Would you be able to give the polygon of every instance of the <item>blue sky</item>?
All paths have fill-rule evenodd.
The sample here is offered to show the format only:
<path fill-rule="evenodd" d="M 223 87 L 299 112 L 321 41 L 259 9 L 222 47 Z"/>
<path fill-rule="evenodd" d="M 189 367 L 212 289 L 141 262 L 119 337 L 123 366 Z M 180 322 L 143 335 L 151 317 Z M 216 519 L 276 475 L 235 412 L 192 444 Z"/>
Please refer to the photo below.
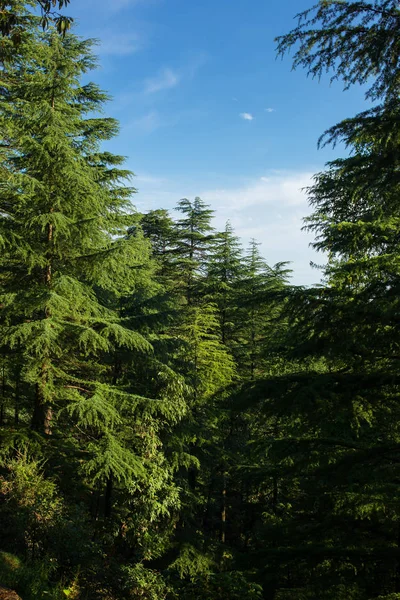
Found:
<path fill-rule="evenodd" d="M 344 150 L 317 150 L 317 139 L 324 130 L 338 121 L 366 108 L 361 89 L 344 92 L 340 83 L 330 84 L 328 76 L 320 82 L 307 78 L 303 70 L 291 71 L 291 57 L 276 60 L 274 37 L 290 30 L 296 23 L 295 14 L 311 5 L 313 0 L 287 0 L 280 2 L 237 0 L 74 0 L 67 11 L 75 17 L 77 34 L 99 39 L 100 66 L 91 77 L 114 97 L 106 108 L 107 115 L 115 117 L 121 122 L 120 136 L 109 144 L 109 149 L 127 157 L 127 165 L 136 175 L 134 184 L 138 190 L 134 203 L 140 211 L 156 208 L 173 208 L 182 197 L 200 196 L 216 210 L 215 225 L 221 229 L 228 218 L 245 244 L 254 236 L 261 244 L 261 252 L 270 264 L 285 260 L 292 262 L 294 283 L 309 284 L 319 281 L 320 273 L 309 266 L 310 261 L 321 263 L 324 259 L 309 248 L 310 236 L 301 231 L 302 218 L 310 212 L 302 188 L 308 184 L 313 173 L 322 169 L 325 162 Z"/>

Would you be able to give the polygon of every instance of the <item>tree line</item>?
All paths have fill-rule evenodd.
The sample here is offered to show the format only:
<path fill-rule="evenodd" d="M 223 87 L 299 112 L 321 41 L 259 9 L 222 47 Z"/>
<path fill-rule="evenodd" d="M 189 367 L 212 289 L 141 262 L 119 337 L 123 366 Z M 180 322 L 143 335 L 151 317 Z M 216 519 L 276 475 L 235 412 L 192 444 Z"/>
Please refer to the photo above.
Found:
<path fill-rule="evenodd" d="M 228 221 L 223 232 L 213 229 L 213 209 L 199 198 L 180 200 L 173 213 L 161 208 L 142 214 L 133 209 L 135 191 L 123 158 L 103 149 L 102 143 L 118 135 L 118 122 L 102 114 L 108 95 L 84 77 L 96 63 L 91 42 L 42 20 L 57 4 L 43 3 L 44 14 L 35 14 L 33 3 L 14 0 L 2 6 L 1 23 L 12 20 L 12 27 L 1 27 L 0 144 L 0 585 L 16 590 L 23 599 L 259 600 L 400 600 L 400 407 L 399 402 L 400 176 L 400 8 L 397 0 L 322 1 L 300 15 L 297 27 L 277 40 L 279 56 L 294 49 L 293 64 L 315 77 L 331 74 L 347 87 L 363 84 L 370 107 L 327 130 L 319 143 L 347 146 L 345 156 L 329 162 L 307 191 L 313 211 L 304 226 L 315 234 L 314 248 L 327 255 L 322 284 L 312 287 L 291 286 L 288 264 L 267 265 L 255 240 L 245 251 Z"/>

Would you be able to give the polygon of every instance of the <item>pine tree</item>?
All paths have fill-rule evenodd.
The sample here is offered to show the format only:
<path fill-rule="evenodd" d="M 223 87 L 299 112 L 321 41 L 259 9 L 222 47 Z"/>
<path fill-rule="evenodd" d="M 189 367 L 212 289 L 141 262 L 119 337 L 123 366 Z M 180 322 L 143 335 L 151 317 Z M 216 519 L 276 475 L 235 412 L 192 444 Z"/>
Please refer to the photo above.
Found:
<path fill-rule="evenodd" d="M 214 229 L 210 223 L 214 212 L 197 196 L 193 202 L 183 198 L 178 204 L 176 208 L 179 212 L 183 213 L 184 217 L 178 220 L 175 226 L 176 232 L 176 242 L 175 253 L 177 266 L 181 274 L 181 278 L 184 288 L 184 292 L 187 304 L 190 305 L 193 301 L 195 296 L 199 298 L 199 291 L 196 287 L 196 279 L 202 274 L 204 274 L 212 240 L 214 239 Z"/>
<path fill-rule="evenodd" d="M 277 318 L 282 300 L 280 295 L 286 284 L 289 271 L 285 263 L 280 263 L 271 268 L 267 264 L 259 252 L 257 242 L 252 239 L 243 263 L 242 276 L 238 286 L 238 320 L 241 325 L 238 332 L 235 356 L 244 376 L 253 379 L 263 374 L 265 358 L 269 361 L 269 357 L 265 357 L 264 349 L 267 345 L 267 336 L 273 336 L 273 325 Z"/>
<path fill-rule="evenodd" d="M 13 74 L 2 100 L 2 122 L 4 134 L 2 169 L 7 175 L 2 184 L 2 237 L 4 248 L 2 259 L 4 288 L 3 323 L 4 339 L 11 349 L 23 344 L 25 356 L 24 378 L 33 385 L 35 398 L 32 422 L 35 428 L 51 433 L 52 409 L 58 403 L 58 394 L 65 398 L 86 386 L 86 371 L 92 369 L 89 357 L 107 349 L 117 342 L 135 343 L 131 333 L 119 327 L 117 316 L 99 302 L 93 290 L 94 285 L 113 294 L 132 280 L 128 267 L 121 261 L 129 257 L 132 265 L 139 262 L 140 247 L 110 237 L 120 235 L 131 217 L 125 212 L 131 189 L 119 186 L 119 181 L 130 174 L 118 168 L 122 158 L 98 151 L 98 143 L 116 133 L 117 124 L 111 119 L 84 118 L 86 114 L 100 106 L 106 97 L 94 84 L 79 86 L 78 77 L 94 64 L 87 44 L 70 37 L 63 43 L 51 33 L 45 42 L 35 45 L 29 59 Z M 73 368 L 66 353 L 67 348 L 74 348 L 89 359 L 88 365 L 76 363 Z"/>
<path fill-rule="evenodd" d="M 304 66 L 309 74 L 318 76 L 328 69 L 348 87 L 356 83 L 368 83 L 367 97 L 378 105 L 329 129 L 325 137 L 326 142 L 344 141 L 351 150 L 351 156 L 328 163 L 326 171 L 317 175 L 309 193 L 314 212 L 305 225 L 317 234 L 315 248 L 329 252 L 324 285 L 310 290 L 293 290 L 286 317 L 290 324 L 286 348 L 287 361 L 292 361 L 291 374 L 260 380 L 248 386 L 245 399 L 260 403 L 264 415 L 279 420 L 279 431 L 273 432 L 268 444 L 260 444 L 260 454 L 268 457 L 258 474 L 259 480 L 279 471 L 279 512 L 263 520 L 260 538 L 254 537 L 254 555 L 265 576 L 264 588 L 272 597 L 287 600 L 294 598 L 348 599 L 395 598 L 400 593 L 398 553 L 397 453 L 398 439 L 398 353 L 396 336 L 397 322 L 398 257 L 397 222 L 399 118 L 399 56 L 398 31 L 400 12 L 397 2 L 332 2 L 321 2 L 301 15 L 299 27 L 279 40 L 280 53 L 299 43 L 293 64 Z"/>
<path fill-rule="evenodd" d="M 212 303 L 216 305 L 220 324 L 222 342 L 231 348 L 238 327 L 237 318 L 237 288 L 243 271 L 242 262 L 242 251 L 239 240 L 234 234 L 231 224 L 228 221 L 224 231 L 216 235 L 209 259 L 206 278 L 207 295 Z"/>
<path fill-rule="evenodd" d="M 95 116 L 107 97 L 94 83 L 80 84 L 80 77 L 94 65 L 89 43 L 68 34 L 63 38 L 53 31 L 40 35 L 33 30 L 26 45 L 20 47 L 20 59 L 8 72 L 0 100 L 2 133 L 0 202 L 1 272 L 1 327 L 5 373 L 3 413 L 4 436 L 0 462 L 7 477 L 1 481 L 2 491 L 14 506 L 9 534 L 2 540 L 3 550 L 24 547 L 23 498 L 14 494 L 17 485 L 10 456 L 23 452 L 27 461 L 17 460 L 17 472 L 36 488 L 44 476 L 49 490 L 31 504 L 52 504 L 55 495 L 53 479 L 62 472 L 58 485 L 59 512 L 52 517 L 51 535 L 35 546 L 34 560 L 37 567 L 46 554 L 56 563 L 64 555 L 64 581 L 74 577 L 81 564 L 80 582 L 88 591 L 102 585 L 111 592 L 119 580 L 132 581 L 132 570 L 123 575 L 117 558 L 102 564 L 100 546 L 111 556 L 128 554 L 127 567 L 157 555 L 162 547 L 160 531 L 165 526 L 166 544 L 179 502 L 172 466 L 166 458 L 160 435 L 171 430 L 184 414 L 183 383 L 168 369 L 154 359 L 148 332 L 140 332 L 135 320 L 125 309 L 126 299 L 135 293 L 144 293 L 153 269 L 149 260 L 149 245 L 141 235 L 127 236 L 127 229 L 139 221 L 130 204 L 133 190 L 124 183 L 131 173 L 121 167 L 123 158 L 101 150 L 100 143 L 116 134 L 119 126 L 114 120 Z M 119 544 L 95 523 L 106 518 L 112 531 L 125 531 Z M 71 518 L 81 541 L 68 545 Z M 39 473 L 33 455 L 46 458 L 45 474 Z M 152 523 L 153 531 L 144 536 L 144 523 Z M 13 402 L 18 409 L 18 420 L 12 413 Z M 33 581 L 26 597 L 35 593 Z M 140 575 L 143 585 L 146 569 Z"/>

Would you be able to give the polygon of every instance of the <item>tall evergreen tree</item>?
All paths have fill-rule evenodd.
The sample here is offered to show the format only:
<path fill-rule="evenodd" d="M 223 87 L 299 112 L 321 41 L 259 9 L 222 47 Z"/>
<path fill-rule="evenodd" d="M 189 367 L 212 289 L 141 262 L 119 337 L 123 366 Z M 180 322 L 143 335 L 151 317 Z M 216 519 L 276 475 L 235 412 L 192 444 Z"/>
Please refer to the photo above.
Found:
<path fill-rule="evenodd" d="M 176 235 L 174 231 L 174 223 L 167 210 L 163 209 L 158 209 L 150 211 L 144 215 L 141 220 L 141 227 L 146 238 L 150 240 L 152 246 L 153 254 L 160 261 L 163 268 L 164 264 L 174 245 Z"/>
<path fill-rule="evenodd" d="M 399 276 L 398 263 L 397 221 L 399 118 L 399 38 L 400 10 L 397 1 L 321 2 L 301 15 L 298 28 L 279 40 L 280 53 L 298 43 L 293 64 L 305 67 L 312 76 L 331 69 L 334 77 L 343 79 L 346 87 L 358 83 L 368 83 L 367 97 L 379 104 L 327 131 L 325 142 L 344 141 L 351 151 L 350 156 L 330 162 L 324 172 L 317 175 L 309 193 L 314 212 L 305 225 L 317 234 L 315 248 L 329 252 L 325 286 L 307 290 L 294 290 L 287 317 L 290 324 L 286 358 L 292 361 L 292 374 L 261 380 L 249 386 L 247 398 L 258 399 L 265 415 L 281 420 L 279 430 L 260 449 L 269 460 L 258 473 L 280 472 L 280 509 L 273 519 L 264 519 L 264 530 L 253 551 L 264 574 L 266 597 L 283 599 L 302 598 L 347 599 L 396 598 L 400 592 L 397 485 L 398 405 L 397 293 Z"/>
<path fill-rule="evenodd" d="M 64 581 L 70 579 L 82 567 L 79 583 L 88 595 L 99 585 L 120 595 L 126 593 L 124 585 L 146 587 L 150 572 L 140 568 L 142 561 L 156 555 L 161 547 L 162 520 L 179 505 L 178 492 L 172 479 L 173 467 L 167 462 L 160 437 L 162 429 L 172 428 L 186 410 L 178 378 L 151 359 L 153 350 L 147 336 L 140 333 L 130 315 L 124 315 L 124 298 L 145 287 L 149 269 L 149 247 L 142 235 L 126 236 L 127 228 L 138 220 L 129 203 L 133 190 L 124 184 L 130 173 L 121 167 L 123 158 L 101 150 L 100 143 L 116 134 L 119 125 L 112 119 L 94 116 L 108 97 L 93 83 L 82 85 L 79 78 L 94 65 L 90 42 L 68 35 L 63 38 L 53 31 L 41 36 L 33 30 L 27 44 L 20 47 L 20 59 L 8 72 L 0 101 L 2 134 L 0 202 L 1 272 L 1 306 L 0 321 L 5 369 L 3 431 L 1 491 L 8 501 L 4 513 L 9 526 L 2 540 L 2 551 L 23 550 L 30 538 L 28 559 L 39 567 L 47 554 L 55 564 L 64 555 Z M 80 541 L 68 545 L 68 523 L 72 518 L 81 537 L 91 541 L 79 548 Z M 125 555 L 125 575 L 117 559 L 101 564 L 101 545 L 109 556 Z M 97 520 L 109 519 L 111 537 L 96 526 Z M 27 599 L 38 595 L 32 579 L 25 591 Z M 33 455 L 48 459 L 44 474 Z M 12 400 L 18 408 L 18 420 L 11 413 Z M 53 480 L 59 472 L 64 473 L 57 486 Z M 143 534 L 154 523 L 153 534 Z"/>
<path fill-rule="evenodd" d="M 175 208 L 185 216 L 176 222 L 176 247 L 175 252 L 177 265 L 181 274 L 181 279 L 183 283 L 186 302 L 190 305 L 194 300 L 195 296 L 199 297 L 199 291 L 196 287 L 196 280 L 200 274 L 204 274 L 208 257 L 214 235 L 214 229 L 211 224 L 211 220 L 214 212 L 197 196 L 193 202 L 187 199 L 182 199 Z"/>
<path fill-rule="evenodd" d="M 282 299 L 278 294 L 284 289 L 289 271 L 285 263 L 278 264 L 270 268 L 260 254 L 257 242 L 253 239 L 250 243 L 243 264 L 242 276 L 238 286 L 238 319 L 240 323 L 235 354 L 242 371 L 243 376 L 252 379 L 263 374 L 264 370 L 264 349 L 267 345 L 266 336 L 272 336 L 273 325 L 277 317 Z"/>
<path fill-rule="evenodd" d="M 242 249 L 239 240 L 235 235 L 231 224 L 227 222 L 224 231 L 217 234 L 214 241 L 208 264 L 206 279 L 207 295 L 212 303 L 216 304 L 221 330 L 222 341 L 225 345 L 231 346 L 238 327 L 237 318 L 237 300 L 238 284 L 241 278 L 243 269 L 242 262 Z"/>
<path fill-rule="evenodd" d="M 118 338 L 133 341 L 134 336 L 127 330 L 119 329 L 118 318 L 106 305 L 100 303 L 93 290 L 94 285 L 112 294 L 132 281 L 129 266 L 146 259 L 144 246 L 110 237 L 120 235 L 131 218 L 126 211 L 131 190 L 118 184 L 129 173 L 118 168 L 123 158 L 98 151 L 98 143 L 115 134 L 118 125 L 111 119 L 84 118 L 88 113 L 98 108 L 107 97 L 94 84 L 80 86 L 78 77 L 94 64 L 87 44 L 71 36 L 62 43 L 53 33 L 29 49 L 29 56 L 10 78 L 1 102 L 3 138 L 2 168 L 5 175 L 2 186 L 2 238 L 4 246 L 2 260 L 4 300 L 2 312 L 4 341 L 12 348 L 23 345 L 25 354 L 24 378 L 35 388 L 32 422 L 36 429 L 51 433 L 52 410 L 57 405 L 59 392 L 65 398 L 77 392 L 80 385 L 85 386 L 87 371 L 94 369 L 89 356 L 108 349 Z M 76 348 L 85 359 L 72 367 L 66 348 Z"/>

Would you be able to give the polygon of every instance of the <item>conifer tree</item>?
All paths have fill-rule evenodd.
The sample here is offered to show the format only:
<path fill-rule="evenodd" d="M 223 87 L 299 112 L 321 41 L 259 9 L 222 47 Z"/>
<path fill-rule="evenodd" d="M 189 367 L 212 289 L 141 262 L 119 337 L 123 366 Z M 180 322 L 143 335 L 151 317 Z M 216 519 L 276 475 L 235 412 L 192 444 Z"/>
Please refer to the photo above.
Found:
<path fill-rule="evenodd" d="M 258 399 L 266 416 L 280 418 L 280 435 L 274 434 L 268 445 L 260 446 L 271 462 L 260 469 L 259 478 L 277 469 L 281 475 L 279 519 L 264 520 L 264 531 L 254 547 L 272 596 L 284 600 L 295 598 L 348 599 L 395 598 L 399 593 L 397 478 L 398 410 L 398 356 L 396 335 L 397 319 L 398 259 L 397 222 L 399 118 L 399 59 L 398 30 L 400 15 L 398 2 L 378 1 L 372 2 L 321 2 L 301 15 L 298 28 L 279 40 L 279 50 L 283 52 L 299 42 L 294 59 L 295 66 L 304 66 L 311 75 L 319 75 L 329 69 L 348 86 L 358 83 L 368 83 L 367 97 L 376 102 L 376 106 L 333 127 L 325 135 L 325 142 L 343 141 L 352 150 L 349 157 L 332 161 L 324 172 L 317 175 L 309 193 L 314 212 L 305 224 L 316 234 L 315 248 L 329 252 L 325 285 L 314 289 L 293 291 L 286 318 L 291 322 L 286 348 L 288 360 L 295 361 L 290 375 L 260 380 L 249 386 L 247 398 Z"/>
<path fill-rule="evenodd" d="M 153 255 L 160 264 L 160 276 L 164 278 L 171 272 L 172 268 L 171 261 L 171 257 L 176 240 L 176 233 L 174 227 L 174 223 L 167 210 L 163 209 L 157 209 L 144 214 L 141 220 L 141 227 L 144 235 L 151 243 Z"/>
<path fill-rule="evenodd" d="M 312 77 L 328 71 L 347 86 L 364 84 L 373 107 L 328 129 L 320 143 L 345 143 L 350 154 L 330 162 L 308 191 L 313 213 L 304 223 L 316 236 L 314 248 L 328 253 L 324 284 L 310 289 L 288 287 L 286 264 L 267 266 L 254 240 L 244 258 L 230 224 L 217 235 L 211 224 L 213 211 L 200 199 L 179 201 L 177 222 L 162 208 L 140 216 L 131 208 L 132 189 L 121 157 L 103 151 L 100 145 L 118 132 L 117 122 L 97 115 L 107 97 L 96 85 L 80 83 L 94 63 L 90 44 L 67 33 L 68 21 L 56 14 L 67 2 L 11 2 L 4 4 L 0 19 L 2 69 L 0 97 L 0 245 L 0 518 L 5 523 L 0 542 L 0 580 L 25 598 L 187 599 L 352 600 L 395 600 L 400 595 L 398 454 L 400 413 L 398 408 L 399 176 L 400 6 L 396 0 L 322 1 L 300 15 L 298 27 L 277 41 L 281 55 L 295 46 L 294 67 L 303 66 Z M 58 18 L 58 31 L 46 28 Z M 38 3 L 44 13 L 33 14 Z"/>
<path fill-rule="evenodd" d="M 241 279 L 243 270 L 242 261 L 242 251 L 240 243 L 238 239 L 235 235 L 231 224 L 227 222 L 224 231 L 217 234 L 215 238 L 208 263 L 206 279 L 207 295 L 212 303 L 216 305 L 220 324 L 222 342 L 231 347 L 238 327 L 237 318 L 237 300 L 238 284 Z"/>
<path fill-rule="evenodd" d="M 120 235 L 131 217 L 125 212 L 131 191 L 118 183 L 130 173 L 118 168 L 122 161 L 120 157 L 98 151 L 98 143 L 115 134 L 118 125 L 111 119 L 84 118 L 88 113 L 99 107 L 106 97 L 94 84 L 80 86 L 78 77 L 94 64 L 86 43 L 70 37 L 63 42 L 52 33 L 42 42 L 36 43 L 29 57 L 15 72 L 2 99 L 2 122 L 4 134 L 2 169 L 7 175 L 2 184 L 2 219 L 4 303 L 2 312 L 3 338 L 11 349 L 23 344 L 25 353 L 24 378 L 35 388 L 32 421 L 34 428 L 51 433 L 52 412 L 59 394 L 65 398 L 84 388 L 90 363 L 72 366 L 65 352 L 68 347 L 79 349 L 81 357 L 95 355 L 119 342 L 134 343 L 134 334 L 119 327 L 117 316 L 96 298 L 92 286 L 114 293 L 132 280 L 126 259 L 133 265 L 145 259 L 145 248 L 110 237 Z M 146 348 L 146 343 L 136 336 L 136 343 Z"/>
<path fill-rule="evenodd" d="M 252 379 L 263 374 L 264 366 L 264 349 L 267 345 L 267 336 L 273 336 L 273 326 L 279 312 L 279 307 L 282 300 L 278 293 L 284 289 L 289 271 L 284 263 L 280 263 L 270 268 L 260 254 L 257 242 L 253 239 L 250 244 L 243 262 L 243 267 L 241 279 L 238 285 L 238 319 L 240 326 L 238 333 L 238 340 L 235 355 L 240 366 L 244 377 Z"/>
<path fill-rule="evenodd" d="M 185 216 L 176 222 L 176 240 L 175 253 L 177 266 L 181 274 L 181 278 L 184 288 L 184 293 L 188 306 L 195 300 L 195 296 L 199 299 L 199 291 L 196 287 L 196 279 L 205 272 L 209 252 L 211 247 L 211 243 L 214 238 L 214 229 L 211 224 L 211 220 L 214 212 L 197 196 L 193 202 L 187 199 L 182 199 L 175 208 Z"/>
<path fill-rule="evenodd" d="M 75 554 L 64 543 L 34 542 L 35 552 L 29 559 L 40 562 L 47 553 L 57 565 L 58 557 L 67 555 L 63 580 L 69 580 L 83 563 L 80 581 L 87 591 L 101 585 L 115 592 L 113 580 L 131 582 L 145 586 L 144 580 L 152 574 L 145 569 L 136 573 L 135 566 L 157 554 L 162 546 L 160 534 L 161 521 L 166 520 L 166 532 L 174 520 L 166 517 L 180 505 L 171 463 L 167 462 L 160 437 L 162 430 L 172 428 L 184 414 L 183 388 L 177 377 L 152 358 L 153 349 L 147 332 L 140 332 L 132 316 L 124 314 L 124 299 L 146 288 L 152 269 L 149 259 L 149 246 L 140 233 L 134 237 L 125 235 L 138 219 L 130 204 L 133 189 L 124 183 L 131 173 L 121 167 L 123 158 L 101 150 L 100 144 L 117 133 L 117 121 L 95 115 L 108 97 L 93 83 L 81 84 L 80 79 L 94 64 L 90 43 L 68 34 L 63 38 L 53 31 L 41 35 L 33 30 L 25 46 L 20 46 L 20 60 L 9 70 L 0 101 L 2 133 L 0 202 L 1 272 L 1 302 L 0 323 L 6 372 L 3 422 L 6 426 L 1 455 L 3 473 L 2 492 L 14 505 L 9 534 L 2 540 L 3 550 L 12 550 L 14 541 L 23 548 L 26 534 L 19 518 L 25 513 L 23 497 L 15 495 L 18 485 L 15 473 L 35 473 L 31 484 L 38 487 L 43 476 L 50 487 L 31 505 L 53 503 L 55 491 L 48 477 L 63 472 L 60 484 L 66 502 L 58 501 L 52 520 L 52 539 L 61 539 L 71 517 L 82 538 L 97 540 Z M 115 561 L 102 566 L 98 561 L 100 544 L 110 553 L 128 553 L 126 577 Z M 95 520 L 107 518 L 113 531 L 125 531 L 120 544 L 89 524 L 89 508 Z M 33 455 L 47 458 L 45 473 L 38 474 Z M 18 420 L 12 416 L 12 399 L 7 394 L 18 395 Z M 154 523 L 153 534 L 143 535 L 144 524 Z M 14 468 L 9 459 L 17 453 L 24 453 Z M 27 597 L 34 597 L 32 584 Z"/>
<path fill-rule="evenodd" d="M 1 2 L 0 23 L 0 56 L 3 64 L 8 64 L 13 63 L 18 56 L 23 52 L 23 43 L 30 34 L 32 24 L 40 25 L 43 30 L 48 29 L 52 24 L 63 37 L 70 28 L 74 19 L 59 12 L 61 10 L 69 4 L 70 0 L 9 0 Z"/>

